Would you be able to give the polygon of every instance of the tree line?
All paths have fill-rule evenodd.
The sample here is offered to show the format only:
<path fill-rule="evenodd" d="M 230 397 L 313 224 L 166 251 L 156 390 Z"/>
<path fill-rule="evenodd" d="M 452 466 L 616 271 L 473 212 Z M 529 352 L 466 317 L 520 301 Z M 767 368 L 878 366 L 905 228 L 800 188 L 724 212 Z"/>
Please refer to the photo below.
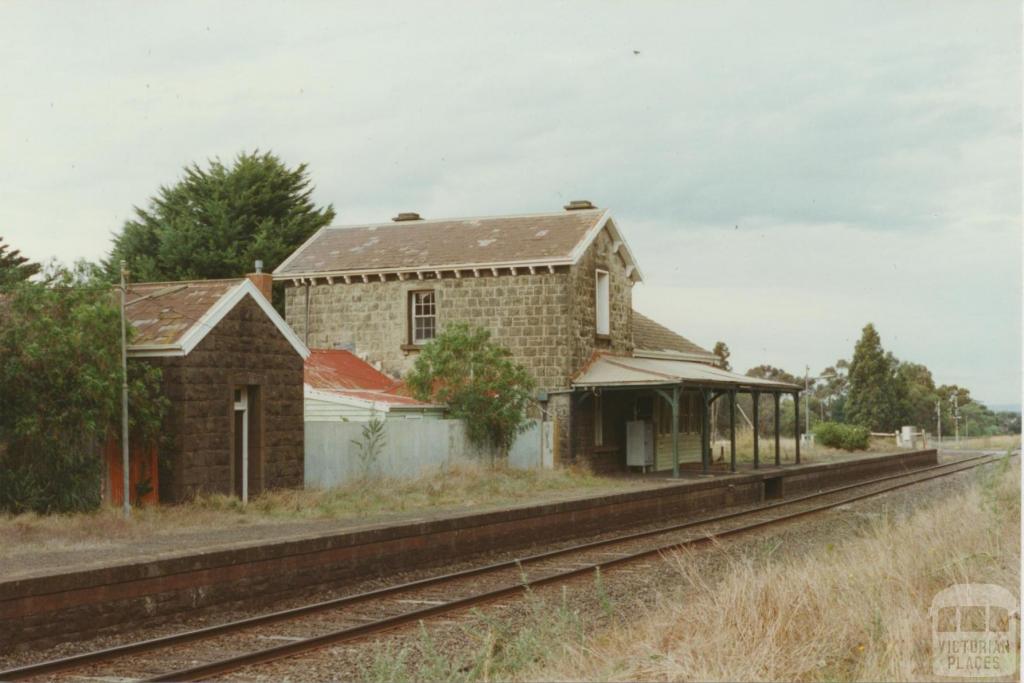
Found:
<path fill-rule="evenodd" d="M 937 384 L 930 369 L 923 364 L 901 360 L 883 347 L 880 335 L 871 322 L 864 327 L 849 360 L 841 358 L 809 379 L 807 395 L 801 397 L 800 431 L 804 432 L 807 419 L 803 412 L 808 410 L 812 427 L 817 422 L 835 422 L 862 426 L 874 432 L 893 432 L 908 424 L 935 435 L 940 424 L 944 435 L 953 434 L 959 425 L 960 433 L 981 436 L 1022 432 L 1020 412 L 993 411 L 972 397 L 969 389 L 955 384 Z M 770 379 L 805 386 L 805 378 L 770 365 L 759 365 L 746 371 L 747 376 Z M 795 409 L 791 400 L 785 400 L 781 409 L 780 424 L 785 433 L 794 434 Z M 772 406 L 768 400 L 761 408 L 759 430 L 768 434 L 773 428 Z M 730 369 L 728 345 L 718 341 L 713 350 L 723 368 Z M 739 405 L 750 417 L 752 404 L 750 397 L 740 396 Z M 719 429 L 723 429 L 728 418 L 720 415 L 717 421 Z"/>

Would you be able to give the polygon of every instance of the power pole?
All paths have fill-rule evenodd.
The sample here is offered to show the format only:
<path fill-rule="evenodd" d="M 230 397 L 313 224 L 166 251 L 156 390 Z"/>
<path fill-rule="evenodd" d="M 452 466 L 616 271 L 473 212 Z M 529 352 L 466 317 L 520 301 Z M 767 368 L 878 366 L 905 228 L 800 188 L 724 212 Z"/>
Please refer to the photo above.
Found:
<path fill-rule="evenodd" d="M 120 300 L 121 334 L 122 398 L 122 456 L 123 478 L 123 513 L 126 518 L 131 517 L 129 459 L 129 433 L 128 400 L 127 360 L 126 347 L 127 340 L 126 327 L 126 261 L 120 260 Z"/>
<path fill-rule="evenodd" d="M 809 365 L 805 365 L 805 433 L 809 434 L 810 432 L 809 388 Z"/>
<path fill-rule="evenodd" d="M 959 434 L 959 422 L 960 416 L 958 402 L 958 396 L 954 393 L 950 399 L 953 405 L 953 413 L 955 428 L 955 442 L 958 448 L 960 447 Z"/>
<path fill-rule="evenodd" d="M 937 431 L 939 446 L 941 448 L 942 431 L 941 430 L 941 400 L 937 400 L 936 408 L 937 424 Z"/>

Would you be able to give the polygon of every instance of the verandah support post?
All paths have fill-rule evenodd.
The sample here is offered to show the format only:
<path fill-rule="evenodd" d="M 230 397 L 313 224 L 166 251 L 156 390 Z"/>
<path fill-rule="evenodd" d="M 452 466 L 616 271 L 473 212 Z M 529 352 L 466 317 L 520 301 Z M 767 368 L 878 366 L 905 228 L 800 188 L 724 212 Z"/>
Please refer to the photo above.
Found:
<path fill-rule="evenodd" d="M 774 418 L 775 440 L 775 466 L 781 466 L 780 452 L 780 392 L 773 392 L 774 402 Z"/>
<path fill-rule="evenodd" d="M 736 390 L 732 389 L 729 393 L 730 405 L 730 471 L 736 473 Z"/>
<path fill-rule="evenodd" d="M 709 415 L 710 409 L 710 402 L 709 398 L 710 392 L 708 389 L 701 389 L 701 393 L 703 406 L 702 415 L 702 474 L 709 474 L 710 456 L 710 419 Z"/>
<path fill-rule="evenodd" d="M 751 393 L 752 400 L 753 446 L 753 465 L 754 469 L 759 469 L 759 392 L 753 390 Z"/>
<path fill-rule="evenodd" d="M 793 392 L 794 404 L 794 417 L 795 421 L 794 426 L 795 448 L 795 463 L 800 465 L 800 435 L 799 392 Z"/>

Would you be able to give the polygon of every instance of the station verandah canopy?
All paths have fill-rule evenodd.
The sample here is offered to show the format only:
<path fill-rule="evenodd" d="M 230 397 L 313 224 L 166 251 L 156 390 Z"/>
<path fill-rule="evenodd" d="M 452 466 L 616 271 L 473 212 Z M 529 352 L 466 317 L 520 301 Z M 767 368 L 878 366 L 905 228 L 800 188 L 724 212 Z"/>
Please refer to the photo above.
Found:
<path fill-rule="evenodd" d="M 720 397 L 728 397 L 730 430 L 730 470 L 736 472 L 736 397 L 739 392 L 752 394 L 754 411 L 753 424 L 758 424 L 759 394 L 771 394 L 774 398 L 776 464 L 779 465 L 779 431 L 780 397 L 784 394 L 794 395 L 796 410 L 796 424 L 799 424 L 799 385 L 773 380 L 742 375 L 703 363 L 673 359 L 602 354 L 593 359 L 572 382 L 573 390 L 592 391 L 603 391 L 647 389 L 652 390 L 667 402 L 672 410 L 672 430 L 673 476 L 679 477 L 679 407 L 680 395 L 684 388 L 699 390 L 703 401 L 701 448 L 702 471 L 707 475 L 710 464 L 710 431 L 709 410 L 712 403 Z M 754 468 L 759 468 L 759 431 L 754 428 L 753 441 Z M 795 461 L 800 462 L 799 438 L 796 438 Z"/>

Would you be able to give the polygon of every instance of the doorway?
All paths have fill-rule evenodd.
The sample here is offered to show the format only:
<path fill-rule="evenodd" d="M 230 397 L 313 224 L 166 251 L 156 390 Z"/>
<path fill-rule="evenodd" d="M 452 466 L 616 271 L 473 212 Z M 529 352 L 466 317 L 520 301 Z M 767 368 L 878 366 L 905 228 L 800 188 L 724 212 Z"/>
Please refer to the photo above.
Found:
<path fill-rule="evenodd" d="M 233 390 L 233 441 L 231 463 L 232 493 L 246 503 L 249 498 L 262 492 L 263 488 L 262 409 L 260 385 L 236 385 Z"/>
<path fill-rule="evenodd" d="M 248 501 L 249 475 L 249 414 L 248 387 L 243 386 L 234 388 L 234 448 L 232 468 L 234 494 L 244 502 Z"/>

